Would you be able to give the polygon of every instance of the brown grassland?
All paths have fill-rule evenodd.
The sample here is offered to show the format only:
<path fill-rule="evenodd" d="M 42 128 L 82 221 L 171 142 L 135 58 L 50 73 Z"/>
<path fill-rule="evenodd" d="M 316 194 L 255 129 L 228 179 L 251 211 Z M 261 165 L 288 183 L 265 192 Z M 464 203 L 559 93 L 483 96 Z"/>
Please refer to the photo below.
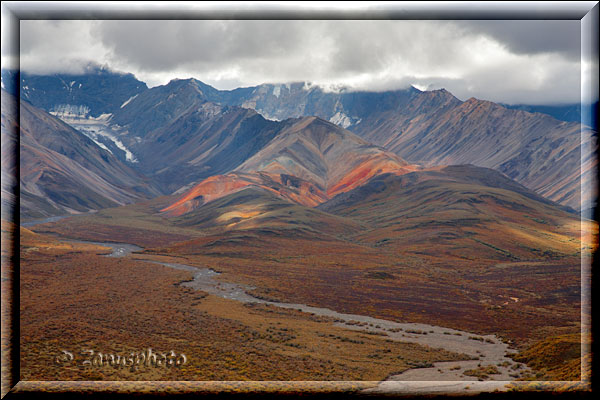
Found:
<path fill-rule="evenodd" d="M 361 314 L 402 322 L 421 322 L 483 334 L 496 333 L 522 351 L 530 349 L 524 359 L 539 374 L 538 379 L 579 379 L 579 369 L 570 367 L 580 362 L 577 345 L 580 329 L 580 297 L 579 242 L 560 237 L 547 256 L 531 261 L 500 257 L 485 244 L 478 247 L 480 254 L 470 254 L 469 259 L 449 255 L 461 248 L 456 239 L 449 243 L 437 241 L 436 252 L 423 253 L 424 243 L 407 244 L 400 254 L 398 242 L 385 246 L 369 246 L 323 237 L 317 240 L 244 230 L 196 238 L 170 244 L 154 231 L 139 230 L 127 241 L 150 247 L 140 257 L 170 256 L 171 261 L 202 267 L 208 266 L 222 273 L 221 280 L 255 286 L 254 295 L 268 299 L 326 307 L 342 312 Z M 538 362 L 554 353 L 549 348 L 536 359 L 538 343 L 563 335 L 571 335 L 572 347 L 555 367 L 545 368 Z M 69 236 L 99 241 L 97 225 L 71 223 L 44 227 L 43 230 L 69 232 Z M 321 375 L 310 372 L 311 379 L 330 379 L 334 375 Z M 219 309 L 223 311 L 243 307 L 233 304 Z M 112 227 L 107 224 L 104 228 L 109 233 Z M 492 235 L 503 231 L 491 229 Z M 211 302 L 226 302 L 213 298 Z M 112 226 L 114 233 L 121 230 Z M 163 274 L 175 274 L 168 270 Z"/>
<path fill-rule="evenodd" d="M 21 379 L 26 380 L 363 380 L 379 380 L 408 368 L 410 363 L 465 359 L 462 355 L 412 344 L 391 341 L 381 336 L 369 335 L 336 327 L 330 321 L 304 313 L 265 306 L 249 306 L 204 294 L 176 285 L 191 278 L 190 273 L 140 261 L 102 257 L 108 251 L 100 246 L 62 243 L 51 237 L 37 234 L 21 228 Z M 56 366 L 54 359 L 64 349 L 74 352 L 77 362 L 79 350 L 88 349 L 115 354 L 127 354 L 150 348 L 160 351 L 173 350 L 187 355 L 189 361 L 180 368 L 148 368 L 133 372 L 128 369 L 109 366 L 98 368 L 82 367 L 76 362 Z"/>

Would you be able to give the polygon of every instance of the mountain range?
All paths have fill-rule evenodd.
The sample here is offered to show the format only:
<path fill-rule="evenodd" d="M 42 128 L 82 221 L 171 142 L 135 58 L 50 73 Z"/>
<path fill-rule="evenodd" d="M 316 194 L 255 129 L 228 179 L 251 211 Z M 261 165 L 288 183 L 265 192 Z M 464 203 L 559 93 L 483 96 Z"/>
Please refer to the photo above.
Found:
<path fill-rule="evenodd" d="M 209 99 L 256 109 L 267 117 L 281 119 L 306 115 L 315 115 L 341 125 L 372 143 L 384 147 L 410 162 L 427 165 L 470 164 L 495 169 L 552 200 L 576 209 L 592 207 L 592 197 L 585 193 L 582 200 L 580 186 L 590 187 L 593 178 L 589 172 L 593 165 L 593 160 L 581 160 L 581 146 L 594 146 L 597 141 L 596 132 L 575 122 L 561 121 L 541 113 L 532 113 L 473 98 L 462 102 L 446 90 L 420 91 L 414 88 L 379 93 L 367 92 L 324 92 L 320 87 L 308 87 L 304 84 L 286 85 L 262 85 L 251 90 L 239 89 L 220 95 L 205 89 Z"/>
<path fill-rule="evenodd" d="M 376 177 L 387 174 L 398 176 L 439 166 L 466 164 L 493 169 L 552 201 L 575 210 L 593 207 L 596 196 L 590 190 L 581 194 L 580 187 L 589 188 L 593 182 L 594 159 L 581 159 L 581 146 L 595 146 L 596 132 L 577 123 L 561 121 L 544 114 L 511 109 L 495 103 L 477 99 L 459 100 L 446 90 L 422 91 L 415 88 L 384 92 L 327 91 L 308 83 L 269 84 L 226 91 L 218 90 L 195 79 L 173 80 L 166 85 L 149 88 L 130 74 L 119 74 L 100 68 L 93 68 L 80 76 L 63 75 L 41 76 L 23 74 L 20 81 L 22 154 L 22 198 L 38 206 L 43 197 L 46 204 L 44 214 L 79 212 L 133 202 L 138 199 L 173 193 L 178 199 L 162 210 L 168 215 L 182 215 L 210 202 L 250 186 L 300 205 L 315 207 L 366 184 Z M 92 192 L 63 199 L 55 187 L 78 187 L 82 184 Z M 49 179 L 50 173 L 39 174 L 40 169 L 62 177 Z M 41 168 L 36 159 L 46 160 Z M 80 175 L 87 170 L 95 176 Z"/>

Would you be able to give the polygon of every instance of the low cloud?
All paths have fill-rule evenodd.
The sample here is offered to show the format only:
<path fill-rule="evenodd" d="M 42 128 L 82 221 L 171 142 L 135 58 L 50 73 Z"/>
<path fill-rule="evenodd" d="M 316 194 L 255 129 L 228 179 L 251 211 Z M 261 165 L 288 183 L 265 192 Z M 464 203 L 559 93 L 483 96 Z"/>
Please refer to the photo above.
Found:
<path fill-rule="evenodd" d="M 309 81 L 324 85 L 344 85 L 355 89 L 376 90 L 391 90 L 412 84 L 430 88 L 444 87 L 462 99 L 474 97 L 509 103 L 557 103 L 578 102 L 580 97 L 579 21 L 323 21 L 319 20 L 276 21 L 21 21 L 21 68 L 33 73 L 81 71 L 86 62 L 107 64 L 115 69 L 133 73 L 150 86 L 167 83 L 170 79 L 193 77 L 222 89 L 271 82 Z"/>
<path fill-rule="evenodd" d="M 27 72 L 42 74 L 63 72 L 70 73 L 82 73 L 90 62 L 104 64 L 108 62 L 107 50 L 102 42 L 98 41 L 92 34 L 92 28 L 102 22 L 97 21 L 56 21 L 21 21 L 20 38 L 20 60 L 21 68 Z"/>

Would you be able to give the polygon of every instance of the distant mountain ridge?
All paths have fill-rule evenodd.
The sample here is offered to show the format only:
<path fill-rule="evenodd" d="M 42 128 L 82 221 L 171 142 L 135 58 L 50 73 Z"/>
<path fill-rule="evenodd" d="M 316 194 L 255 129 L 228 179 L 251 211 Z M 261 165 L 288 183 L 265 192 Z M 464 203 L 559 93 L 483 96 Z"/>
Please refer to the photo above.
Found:
<path fill-rule="evenodd" d="M 168 191 L 174 191 L 185 185 L 219 174 L 226 173 L 234 169 L 268 143 L 283 127 L 282 123 L 266 120 L 254 110 L 220 105 L 206 100 L 202 90 L 194 81 L 174 81 L 167 85 L 153 88 L 139 95 L 114 114 L 109 122 L 119 127 L 122 133 L 120 138 L 139 160 L 138 168 L 155 179 Z"/>
<path fill-rule="evenodd" d="M 358 91 L 343 89 L 337 91 L 325 90 L 319 86 L 306 82 L 295 82 L 279 84 L 264 84 L 227 90 L 219 90 L 191 77 L 190 79 L 175 79 L 171 81 L 194 81 L 202 88 L 206 100 L 221 104 L 241 106 L 254 109 L 268 119 L 283 119 L 314 115 L 329 120 L 346 128 L 356 124 L 369 110 L 378 109 L 392 98 L 421 91 L 412 86 L 404 89 L 378 92 Z M 74 74 L 39 75 L 21 72 L 21 82 L 16 82 L 23 96 L 34 105 L 47 111 L 60 111 L 60 105 L 88 106 L 90 115 L 97 117 L 103 113 L 111 113 L 133 96 L 148 89 L 145 83 L 136 79 L 132 74 L 115 72 L 99 65 L 90 65 L 84 73 Z M 578 123 L 581 119 L 581 104 L 550 105 L 497 103 L 505 108 L 545 114 L 562 121 Z M 2 69 L 2 75 L 6 90 L 13 94 L 18 93 L 18 89 L 12 87 L 16 71 Z M 95 85 L 112 90 L 112 94 L 104 91 L 102 99 L 87 95 Z M 85 90 L 79 90 L 84 82 L 89 82 Z"/>
<path fill-rule="evenodd" d="M 38 75 L 21 72 L 20 77 L 20 96 L 35 106 L 49 112 L 56 113 L 81 115 L 95 117 L 113 112 L 131 97 L 148 89 L 145 83 L 138 80 L 131 74 L 119 73 L 100 66 L 90 65 L 83 74 L 66 74 Z M 7 80 L 11 79 L 7 72 L 6 74 Z"/>
<path fill-rule="evenodd" d="M 446 110 L 439 109 L 430 114 L 421 114 L 414 117 L 400 114 L 374 116 L 362 126 L 360 134 L 366 139 L 395 152 L 408 161 L 424 163 L 428 165 L 468 164 L 495 169 L 552 200 L 576 209 L 590 205 L 594 198 L 593 192 L 585 192 L 581 199 L 581 185 L 584 189 L 591 188 L 593 160 L 581 158 L 581 146 L 594 146 L 597 139 L 597 133 L 586 128 L 582 128 L 580 124 L 562 122 L 542 114 L 533 114 L 516 110 L 508 110 L 494 103 L 472 98 Z"/>
<path fill-rule="evenodd" d="M 531 113 L 541 113 L 549 115 L 559 120 L 567 122 L 581 122 L 581 104 L 550 105 L 509 104 L 499 103 L 501 105 L 507 108 L 530 112 Z"/>
<path fill-rule="evenodd" d="M 316 86 L 300 83 L 278 85 L 268 84 L 225 91 L 218 90 L 195 79 L 176 79 L 166 85 L 144 90 L 128 98 L 113 110 L 106 123 L 136 160 L 141 161 L 135 167 L 146 174 L 154 175 L 162 182 L 163 190 L 175 190 L 189 183 L 232 171 L 272 139 L 280 129 L 274 121 L 307 116 L 316 116 L 345 128 L 372 143 L 395 153 L 408 162 L 428 165 L 471 164 L 497 170 L 552 200 L 576 209 L 593 207 L 596 194 L 586 191 L 590 184 L 594 167 L 592 159 L 581 160 L 581 146 L 595 146 L 597 134 L 584 127 L 584 136 L 580 124 L 559 121 L 547 115 L 510 109 L 498 104 L 473 98 L 463 102 L 445 90 L 421 91 L 415 88 L 384 92 L 328 92 Z M 118 155 L 119 150 L 103 142 Z M 585 190 L 581 199 L 581 185 Z"/>

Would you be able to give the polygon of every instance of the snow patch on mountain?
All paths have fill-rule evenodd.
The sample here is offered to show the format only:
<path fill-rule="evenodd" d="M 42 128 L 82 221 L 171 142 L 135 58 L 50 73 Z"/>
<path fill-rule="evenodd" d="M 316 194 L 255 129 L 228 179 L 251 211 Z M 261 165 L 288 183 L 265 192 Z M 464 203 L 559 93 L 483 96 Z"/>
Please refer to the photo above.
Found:
<path fill-rule="evenodd" d="M 315 88 L 315 85 L 313 83 L 309 82 L 304 82 L 304 84 L 302 88 L 302 90 L 307 91 L 309 91 Z"/>
<path fill-rule="evenodd" d="M 139 95 L 137 94 L 131 97 L 123 103 L 120 107 L 121 108 L 125 107 L 128 104 Z"/>
<path fill-rule="evenodd" d="M 84 134 L 93 141 L 101 148 L 107 151 L 112 154 L 113 154 L 111 150 L 104 144 L 98 140 L 98 136 L 99 136 L 96 132 L 92 131 L 78 130 Z"/>
<path fill-rule="evenodd" d="M 332 116 L 329 120 L 329 121 L 346 129 L 354 123 L 352 118 L 340 111 L 337 112 L 337 113 Z"/>
<path fill-rule="evenodd" d="M 107 135 L 105 136 L 112 140 L 119 149 L 125 152 L 125 154 L 126 160 L 132 163 L 137 163 L 138 161 L 131 151 L 128 149 L 126 147 L 122 142 L 115 137 L 113 136 Z"/>
<path fill-rule="evenodd" d="M 281 86 L 279 85 L 275 85 L 273 88 L 273 95 L 278 98 L 279 98 L 281 90 Z"/>
<path fill-rule="evenodd" d="M 87 136 L 102 148 L 114 154 L 115 153 L 106 146 L 106 142 L 111 142 L 118 149 L 125 153 L 125 160 L 132 163 L 139 162 L 135 156 L 118 137 L 120 133 L 118 125 L 109 124 L 113 114 L 102 114 L 95 118 L 87 115 L 90 109 L 84 106 L 79 106 L 84 108 L 76 108 L 74 109 L 66 107 L 61 113 L 55 112 L 54 114 L 66 123 L 72 126 Z M 99 142 L 102 137 L 105 143 Z M 83 114 L 84 109 L 88 110 Z"/>
<path fill-rule="evenodd" d="M 92 117 L 89 119 L 99 121 L 104 121 L 108 122 L 112 116 L 112 114 L 110 113 L 104 113 L 95 118 Z"/>
<path fill-rule="evenodd" d="M 263 118 L 264 118 L 271 121 L 275 121 L 279 122 L 282 120 L 280 119 L 269 114 L 269 113 L 262 109 L 258 109 L 258 108 L 254 110 L 263 116 Z"/>

